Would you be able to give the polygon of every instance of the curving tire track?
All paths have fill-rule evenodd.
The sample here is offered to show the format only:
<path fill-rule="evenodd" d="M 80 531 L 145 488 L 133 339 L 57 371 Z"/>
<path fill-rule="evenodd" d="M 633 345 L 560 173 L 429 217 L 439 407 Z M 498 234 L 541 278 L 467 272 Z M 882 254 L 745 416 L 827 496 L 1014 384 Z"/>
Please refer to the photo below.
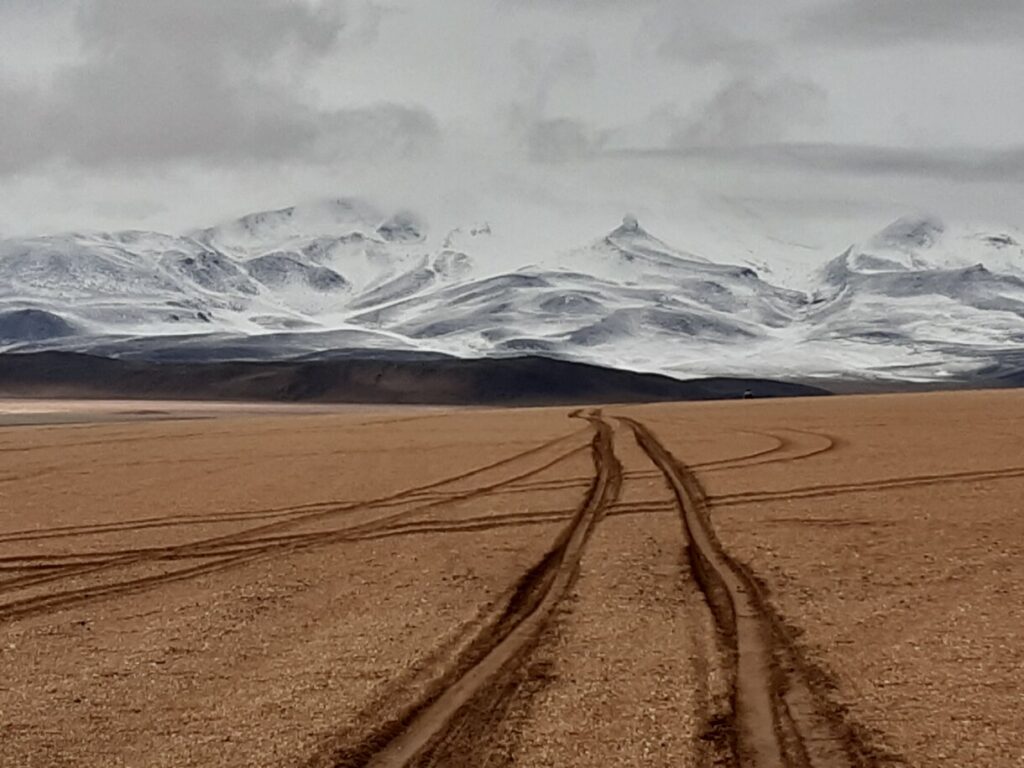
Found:
<path fill-rule="evenodd" d="M 794 444 L 792 440 L 776 433 L 755 431 L 741 431 L 737 434 L 747 434 L 768 438 L 774 443 L 770 447 L 733 457 L 701 462 L 693 465 L 692 469 L 709 469 L 713 468 L 722 469 L 745 466 L 749 462 L 753 462 L 767 456 L 773 456 L 790 448 Z"/>
<path fill-rule="evenodd" d="M 843 443 L 837 436 L 808 430 L 800 430 L 786 427 L 771 431 L 731 430 L 735 434 L 745 434 L 769 438 L 774 444 L 769 447 L 736 456 L 691 464 L 688 469 L 709 472 L 725 471 L 769 464 L 784 463 L 811 458 L 841 448 Z M 796 434 L 805 437 L 820 438 L 823 442 L 809 447 L 798 439 L 795 440 L 784 433 Z M 678 428 L 681 422 L 660 419 L 648 420 Z"/>
<path fill-rule="evenodd" d="M 674 494 L 689 542 L 690 558 L 699 585 L 732 652 L 734 663 L 733 676 L 734 758 L 740 768 L 856 768 L 875 764 L 869 749 L 861 743 L 856 730 L 844 721 L 840 712 L 817 687 L 780 619 L 772 612 L 756 579 L 728 555 L 716 536 L 708 514 L 708 500 L 697 477 L 688 466 L 677 461 L 649 429 L 637 420 L 620 416 L 620 420 L 632 429 L 637 442 L 664 476 Z"/>
<path fill-rule="evenodd" d="M 472 735 L 473 728 L 499 707 L 514 674 L 529 654 L 574 579 L 582 552 L 598 519 L 617 498 L 622 481 L 621 468 L 613 452 L 611 426 L 596 412 L 587 417 L 595 431 L 591 447 L 596 473 L 581 505 L 543 558 L 520 580 L 501 614 L 490 623 L 427 692 L 424 697 L 405 708 L 400 714 L 354 745 L 328 746 L 309 761 L 308 766 L 387 768 L 426 765 L 445 765 L 457 756 L 464 761 L 470 755 L 482 763 L 486 756 L 473 754 L 479 742 Z"/>
<path fill-rule="evenodd" d="M 806 460 L 835 450 L 841 446 L 841 441 L 835 436 L 823 433 L 787 428 L 773 432 L 756 433 L 773 438 L 779 443 L 776 447 L 733 459 L 725 459 L 718 461 L 693 464 L 691 470 L 700 470 L 706 473 L 746 468 L 771 464 L 780 464 Z M 809 446 L 786 436 L 785 432 L 821 439 L 817 445 Z"/>

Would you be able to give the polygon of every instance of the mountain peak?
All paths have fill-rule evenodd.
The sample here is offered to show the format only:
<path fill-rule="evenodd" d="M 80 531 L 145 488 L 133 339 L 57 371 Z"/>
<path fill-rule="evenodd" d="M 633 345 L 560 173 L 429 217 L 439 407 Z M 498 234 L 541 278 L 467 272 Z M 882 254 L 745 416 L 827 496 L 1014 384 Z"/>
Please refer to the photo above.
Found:
<path fill-rule="evenodd" d="M 400 211 L 378 226 L 376 231 L 386 242 L 399 243 L 406 243 L 421 242 L 424 238 L 422 222 L 412 213 L 408 211 Z"/>
<path fill-rule="evenodd" d="M 254 212 L 209 228 L 189 233 L 200 241 L 230 248 L 248 248 L 263 244 L 267 248 L 276 248 L 293 238 L 311 238 L 324 235 L 337 236 L 361 229 L 371 231 L 385 217 L 369 203 L 357 198 L 333 198 L 272 210 Z"/>
<path fill-rule="evenodd" d="M 610 233 L 610 237 L 623 237 L 621 236 L 635 237 L 639 235 L 647 235 L 646 231 L 640 225 L 637 218 L 633 214 L 628 214 L 623 217 L 622 224 Z"/>
<path fill-rule="evenodd" d="M 905 251 L 930 248 L 937 243 L 946 230 L 945 224 L 939 219 L 929 216 L 902 217 L 875 235 L 871 241 L 872 247 L 891 248 Z"/>

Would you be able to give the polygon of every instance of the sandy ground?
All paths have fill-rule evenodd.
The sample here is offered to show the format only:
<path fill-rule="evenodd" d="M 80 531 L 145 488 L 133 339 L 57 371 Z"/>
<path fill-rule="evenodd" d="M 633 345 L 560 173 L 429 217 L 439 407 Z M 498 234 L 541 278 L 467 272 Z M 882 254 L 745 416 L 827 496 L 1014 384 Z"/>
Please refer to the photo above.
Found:
<path fill-rule="evenodd" d="M 714 524 L 726 548 L 767 584 L 772 604 L 790 626 L 809 658 L 834 680 L 834 700 L 850 709 L 851 719 L 863 727 L 884 761 L 922 766 L 1024 766 L 1024 719 L 1019 708 L 1024 676 L 1024 392 L 1001 392 L 834 398 L 827 401 L 794 401 L 636 409 L 681 459 L 697 463 L 704 457 L 769 449 L 773 452 L 736 463 L 697 470 L 710 498 Z"/>
<path fill-rule="evenodd" d="M 337 408 L 287 410 L 162 403 L 0 403 L 0 555 L 0 766 L 664 765 L 762 765 L 775 748 L 783 765 L 1014 766 L 1024 764 L 1024 722 L 1016 705 L 1024 688 L 1024 518 L 1024 394 L 994 392 L 607 408 L 588 421 L 570 409 L 472 410 Z M 729 618 L 730 588 L 751 590 L 752 635 Z M 777 725 L 758 729 L 757 697 L 767 701 Z M 758 653 L 783 672 L 749 675 Z M 645 448 L 621 415 L 650 432 Z"/>

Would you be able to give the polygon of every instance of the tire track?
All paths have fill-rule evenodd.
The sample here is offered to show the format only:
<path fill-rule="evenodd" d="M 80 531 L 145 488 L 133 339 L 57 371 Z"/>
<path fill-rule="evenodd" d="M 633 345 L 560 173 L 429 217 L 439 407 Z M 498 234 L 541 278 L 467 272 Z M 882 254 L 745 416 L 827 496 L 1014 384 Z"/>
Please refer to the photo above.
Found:
<path fill-rule="evenodd" d="M 1024 477 L 1024 467 L 1012 467 L 1000 470 L 984 470 L 891 478 L 855 483 L 809 486 L 771 491 L 758 491 L 710 496 L 707 500 L 717 506 L 730 506 L 767 501 L 825 497 L 855 493 L 862 493 L 945 484 L 959 484 L 965 482 L 981 482 Z"/>
<path fill-rule="evenodd" d="M 0 543 L 25 542 L 89 536 L 138 531 L 146 529 L 204 525 L 218 525 L 231 522 L 244 522 L 252 520 L 300 516 L 312 510 L 305 506 L 301 507 L 246 511 L 229 511 L 214 513 L 185 514 L 136 519 L 130 522 L 115 522 L 56 527 L 49 529 L 27 529 L 0 535 Z M 414 502 L 447 500 L 464 493 L 460 491 L 429 491 L 412 493 L 402 498 L 383 501 L 344 501 L 317 503 L 316 508 L 336 504 L 338 511 L 362 509 L 381 509 L 401 506 Z M 549 490 L 565 490 L 575 487 L 585 488 L 590 481 L 575 479 L 571 482 L 555 481 L 539 481 L 535 483 L 516 482 L 514 486 L 495 488 L 491 495 L 508 495 Z"/>
<path fill-rule="evenodd" d="M 771 464 L 787 463 L 809 459 L 835 450 L 841 446 L 841 441 L 835 436 L 828 434 L 787 428 L 776 432 L 755 433 L 770 437 L 781 442 L 777 447 L 733 460 L 724 460 L 694 464 L 689 469 L 705 472 L 727 471 Z M 824 443 L 808 448 L 780 433 L 783 431 L 822 439 Z M 805 450 L 798 453 L 784 453 L 792 448 Z"/>
<path fill-rule="evenodd" d="M 315 510 L 310 514 L 152 552 L 118 554 L 104 561 L 78 564 L 40 575 L 30 574 L 0 584 L 0 594 L 93 575 L 106 571 L 154 564 L 167 559 L 183 559 L 220 558 L 213 561 L 170 572 L 16 599 L 0 604 L 0 621 L 21 618 L 102 598 L 125 594 L 254 562 L 265 557 L 357 539 L 417 513 L 485 495 L 499 488 L 540 473 L 587 449 L 586 445 L 572 448 L 539 466 L 505 479 L 462 491 L 363 523 L 336 530 L 314 532 L 260 542 L 260 536 L 301 524 L 316 521 L 337 513 L 359 509 L 375 509 L 374 504 L 402 501 L 403 506 L 418 493 L 472 477 L 494 469 L 513 464 L 578 436 L 582 431 L 576 431 L 509 457 L 457 475 L 378 499 L 349 506 Z M 167 551 L 173 551 L 174 558 L 166 558 Z"/>
<path fill-rule="evenodd" d="M 269 544 L 283 545 L 313 543 L 319 538 L 346 533 L 347 528 L 314 534 L 295 534 L 261 538 L 237 545 L 235 549 L 219 548 L 204 551 L 200 548 L 184 552 L 182 547 L 142 547 L 114 552 L 80 553 L 69 553 L 47 556 L 7 556 L 0 558 L 0 570 L 53 569 L 78 565 L 103 564 L 112 557 L 133 554 L 146 555 L 155 560 L 178 560 L 227 555 L 260 549 Z M 485 531 L 493 529 L 562 521 L 570 519 L 574 515 L 574 510 L 542 510 L 531 512 L 473 516 L 455 520 L 433 520 L 418 522 L 403 522 L 383 526 L 377 531 L 348 535 L 338 543 L 376 540 L 401 536 Z"/>
<path fill-rule="evenodd" d="M 693 465 L 692 469 L 729 468 L 734 465 L 741 466 L 748 462 L 781 452 L 792 446 L 793 441 L 783 436 L 770 432 L 748 431 L 741 431 L 736 434 L 747 434 L 770 438 L 774 444 L 769 447 L 738 456 L 702 462 Z"/>
<path fill-rule="evenodd" d="M 19 618 L 121 594 L 130 594 L 156 586 L 252 563 L 268 557 L 367 538 L 367 534 L 396 521 L 420 512 L 483 495 L 507 481 L 502 481 L 494 485 L 470 490 L 459 495 L 425 504 L 364 523 L 337 530 L 272 538 L 261 543 L 245 537 L 223 537 L 184 544 L 174 548 L 174 557 L 169 558 L 160 554 L 120 554 L 103 562 L 72 566 L 44 575 L 28 575 L 0 584 L 0 594 L 93 575 L 114 569 L 148 565 L 167 560 L 221 558 L 213 562 L 167 573 L 126 580 L 119 583 L 96 585 L 9 601 L 0 605 L 0 621 Z M 572 449 L 549 462 L 512 479 L 517 479 L 544 471 L 582 451 L 584 447 Z M 215 543 L 220 549 L 208 550 Z"/>
<path fill-rule="evenodd" d="M 795 645 L 769 606 L 757 581 L 728 555 L 719 541 L 710 522 L 708 500 L 695 474 L 685 464 L 679 463 L 646 426 L 631 418 L 619 417 L 632 430 L 637 441 L 664 476 L 674 494 L 689 542 L 690 555 L 695 576 L 733 653 L 734 723 L 734 756 L 740 768 L 850 768 L 874 765 L 870 750 L 860 742 L 856 731 L 844 721 L 840 713 L 814 685 Z"/>
<path fill-rule="evenodd" d="M 425 764 L 445 764 L 445 755 L 457 754 L 464 760 L 479 744 L 470 734 L 471 726 L 499 707 L 511 677 L 529 654 L 574 579 L 582 552 L 597 520 L 617 498 L 622 481 L 621 468 L 613 452 L 611 427 L 596 411 L 588 417 L 595 432 L 591 447 L 596 473 L 582 503 L 545 556 L 520 580 L 503 611 L 429 689 L 424 697 L 410 705 L 357 744 L 330 747 L 311 758 L 307 766 L 364 766 L 368 768 L 395 768 Z"/>
<path fill-rule="evenodd" d="M 261 550 L 269 544 L 285 546 L 323 543 L 321 539 L 338 534 L 348 534 L 347 528 L 314 534 L 296 534 L 285 536 L 260 538 L 232 549 L 182 551 L 182 547 L 145 547 L 107 552 L 65 553 L 53 555 L 0 556 L 0 572 L 33 571 L 51 571 L 87 565 L 103 565 L 113 556 L 144 555 L 155 561 L 171 561 L 223 556 Z M 466 517 L 455 520 L 434 520 L 400 523 L 382 526 L 380 530 L 359 534 L 352 534 L 333 540 L 329 543 L 357 542 L 418 535 L 484 532 L 497 529 L 547 524 L 570 520 L 576 511 L 556 509 Z M 652 502 L 648 504 L 611 505 L 601 518 L 607 518 L 672 512 L 676 509 L 673 503 Z M 0 581 L 0 588 L 15 584 L 14 580 Z"/>
<path fill-rule="evenodd" d="M 468 471 L 419 486 L 372 499 L 352 501 L 332 500 L 247 511 L 231 511 L 213 514 L 177 515 L 140 518 L 130 521 L 53 527 L 48 529 L 27 529 L 0 534 L 0 543 L 19 541 L 31 541 L 68 536 L 130 531 L 161 526 L 165 522 L 177 525 L 192 525 L 221 522 L 226 517 L 239 518 L 231 521 L 236 522 L 243 518 L 302 516 L 306 514 L 325 514 L 398 505 L 421 500 L 432 491 L 518 462 L 582 435 L 585 429 L 558 437 L 515 454 Z M 460 494 L 460 490 L 437 494 L 437 498 Z M 262 531 L 264 527 L 258 527 L 252 531 Z M 517 477 L 509 485 L 522 479 Z M 303 523 L 314 518 L 304 518 Z"/>
<path fill-rule="evenodd" d="M 170 460 L 165 457 L 132 461 L 116 461 L 117 470 L 131 469 L 141 467 L 158 466 L 179 468 L 189 466 L 200 466 L 228 459 L 233 460 L 230 470 L 237 470 L 261 464 L 268 461 L 279 460 L 292 462 L 302 459 L 320 459 L 325 460 L 356 455 L 387 453 L 394 452 L 394 448 L 375 448 L 357 449 L 348 448 L 333 450 L 302 452 L 265 453 L 246 459 L 239 459 L 237 454 L 214 454 L 202 455 L 190 458 L 177 458 Z M 85 477 L 107 470 L 110 465 L 100 462 L 94 462 L 72 470 L 65 464 L 53 465 L 18 474 L 0 476 L 0 484 L 4 484 L 34 480 L 50 475 L 60 475 L 64 478 L 73 477 Z M 463 441 L 458 443 L 430 443 L 431 450 L 464 447 L 471 445 Z M 526 444 L 534 444 L 528 441 L 506 441 L 505 445 Z"/>
<path fill-rule="evenodd" d="M 492 495 L 500 492 L 504 486 L 541 473 L 586 450 L 586 445 L 571 449 L 540 465 L 513 477 L 470 489 L 435 495 L 412 493 L 402 498 L 390 499 L 381 503 L 367 502 L 358 502 L 343 508 L 325 510 L 329 514 L 339 511 L 351 511 L 357 509 L 388 509 L 418 502 L 418 506 L 367 522 L 339 529 L 302 534 L 297 534 L 293 537 L 280 537 L 280 540 L 293 539 L 297 541 L 314 540 L 335 534 L 351 534 L 374 530 L 391 522 L 424 511 L 471 499 L 484 494 Z M 299 519 L 282 521 L 292 525 L 282 526 L 275 524 L 265 525 L 230 534 L 177 545 L 169 548 L 179 552 L 194 552 L 222 545 L 228 546 L 244 541 L 272 541 L 276 539 L 265 537 L 255 538 L 251 535 L 258 532 L 264 533 L 309 522 L 315 518 L 304 516 Z M 319 511 L 315 519 L 321 519 Z"/>
<path fill-rule="evenodd" d="M 841 440 L 836 436 L 818 432 L 786 428 L 773 431 L 731 430 L 735 434 L 745 434 L 768 438 L 774 442 L 773 446 L 738 456 L 697 463 L 689 465 L 689 469 L 707 472 L 723 471 L 754 466 L 802 460 L 826 453 L 841 447 Z M 790 454 L 784 452 L 802 447 L 798 441 L 786 436 L 786 432 L 809 437 L 821 438 L 825 443 L 799 453 Z M 672 420 L 656 419 L 647 420 L 679 428 L 680 423 Z"/>

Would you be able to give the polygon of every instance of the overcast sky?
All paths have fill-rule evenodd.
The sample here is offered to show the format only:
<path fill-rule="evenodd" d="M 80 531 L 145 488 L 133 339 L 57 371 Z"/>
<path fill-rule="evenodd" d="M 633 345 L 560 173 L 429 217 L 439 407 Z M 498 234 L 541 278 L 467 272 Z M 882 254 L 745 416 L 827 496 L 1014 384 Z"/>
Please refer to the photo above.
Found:
<path fill-rule="evenodd" d="M 879 218 L 918 208 L 1024 226 L 1024 3 L 1014 0 L 320 0 L 0 0 L 0 233 L 103 227 L 179 228 L 322 196 L 365 195 L 404 206 L 443 209 L 451 216 L 491 215 L 486 206 L 511 210 L 518 204 L 604 216 L 627 207 L 670 219 L 675 198 L 705 196 L 757 210 L 757 217 L 832 215 L 853 208 Z"/>

